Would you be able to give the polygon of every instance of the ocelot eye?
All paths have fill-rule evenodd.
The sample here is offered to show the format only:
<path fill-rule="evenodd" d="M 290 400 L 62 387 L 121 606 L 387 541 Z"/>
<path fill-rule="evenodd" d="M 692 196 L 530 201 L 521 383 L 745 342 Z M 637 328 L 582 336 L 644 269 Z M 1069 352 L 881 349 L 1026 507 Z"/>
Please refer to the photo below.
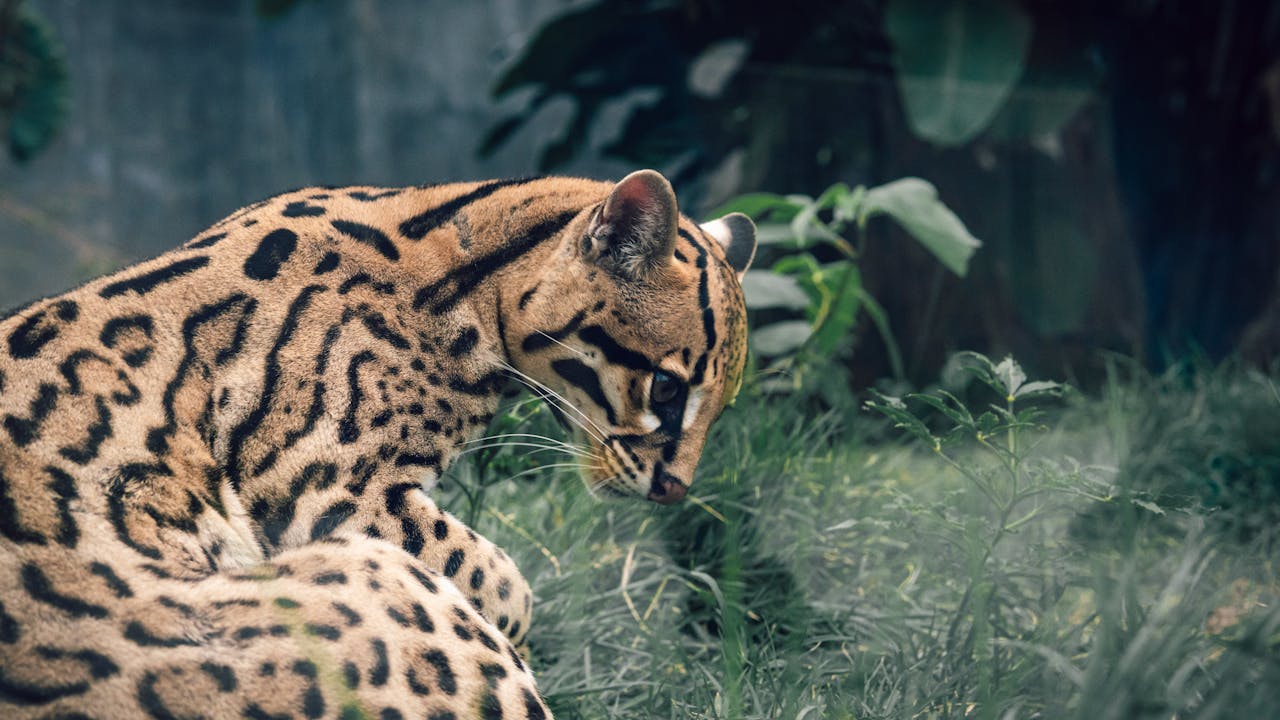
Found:
<path fill-rule="evenodd" d="M 650 392 L 650 400 L 653 405 L 658 406 L 667 404 L 674 400 L 680 393 L 682 385 L 680 380 L 662 371 L 656 371 L 653 376 Z"/>

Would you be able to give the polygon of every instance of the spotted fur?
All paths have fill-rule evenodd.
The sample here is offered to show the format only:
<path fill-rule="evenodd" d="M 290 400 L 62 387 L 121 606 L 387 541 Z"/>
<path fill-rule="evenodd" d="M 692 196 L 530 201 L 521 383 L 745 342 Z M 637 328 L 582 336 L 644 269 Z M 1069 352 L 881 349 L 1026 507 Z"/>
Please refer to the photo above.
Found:
<path fill-rule="evenodd" d="M 435 506 L 424 492 L 493 415 L 500 396 L 523 380 L 575 423 L 590 462 L 586 482 L 600 493 L 676 501 L 688 488 L 708 427 L 736 390 L 744 360 L 745 328 L 739 278 L 755 245 L 750 225 L 735 217 L 701 227 L 678 215 L 670 186 L 658 174 L 643 170 L 616 184 L 553 178 L 407 188 L 305 189 L 244 208 L 173 252 L 29 306 L 0 321 L 0 715 L 7 717 L 546 717 L 548 713 L 517 650 L 527 633 L 532 593 L 508 555 Z"/>

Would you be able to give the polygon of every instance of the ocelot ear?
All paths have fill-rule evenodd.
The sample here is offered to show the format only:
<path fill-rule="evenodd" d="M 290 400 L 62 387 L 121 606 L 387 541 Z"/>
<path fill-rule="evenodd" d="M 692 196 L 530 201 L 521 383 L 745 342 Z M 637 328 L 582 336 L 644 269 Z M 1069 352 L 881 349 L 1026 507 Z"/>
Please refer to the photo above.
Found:
<path fill-rule="evenodd" d="M 756 228 L 752 220 L 744 214 L 735 212 L 701 225 L 702 229 L 716 239 L 724 249 L 726 258 L 741 279 L 753 260 L 756 249 Z"/>
<path fill-rule="evenodd" d="M 652 170 L 642 170 L 631 173 L 618 183 L 592 217 L 582 248 L 584 256 L 597 261 L 609 269 L 631 279 L 640 279 L 673 255 L 678 223 L 677 201 L 670 183 L 660 174 Z"/>

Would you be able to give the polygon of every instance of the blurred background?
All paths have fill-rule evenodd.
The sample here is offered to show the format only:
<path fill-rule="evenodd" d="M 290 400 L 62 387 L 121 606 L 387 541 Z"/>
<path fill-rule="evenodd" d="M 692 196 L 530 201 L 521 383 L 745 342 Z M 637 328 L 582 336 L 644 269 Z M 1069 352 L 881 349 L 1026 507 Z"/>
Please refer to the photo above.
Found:
<path fill-rule="evenodd" d="M 784 4 L 697 0 L 651 2 L 256 0 L 175 3 L 150 0 L 5 0 L 0 3 L 0 116 L 10 149 L 0 164 L 0 305 L 11 306 L 173 247 L 244 203 L 310 184 L 404 184 L 550 173 L 616 178 L 637 167 L 656 167 L 673 179 L 687 213 L 700 218 L 743 192 L 818 195 L 834 184 L 875 186 L 909 175 L 925 179 L 982 245 L 964 278 L 948 271 L 894 223 L 869 224 L 858 257 L 862 283 L 890 320 L 900 359 L 863 316 L 843 357 L 856 387 L 893 374 L 919 384 L 937 376 L 949 352 L 961 348 L 1017 356 L 1028 367 L 1088 385 L 1097 379 L 1104 350 L 1158 369 L 1187 356 L 1218 360 L 1239 351 L 1257 365 L 1273 360 L 1280 344 L 1280 4 L 1249 0 L 1202 3 L 1158 0 L 1064 3 L 1036 0 L 851 0 Z M 762 270 L 784 253 L 763 254 Z"/>
<path fill-rule="evenodd" d="M 0 0 L 0 306 L 14 306 L 176 246 L 240 206 L 291 188 L 320 184 L 395 185 L 555 173 L 614 179 L 645 166 L 671 177 L 686 213 L 701 220 L 735 208 L 757 218 L 761 246 L 746 285 L 754 358 L 738 403 L 716 425 L 684 505 L 604 505 L 590 498 L 559 446 L 510 440 L 561 436 L 543 405 L 514 399 L 432 492 L 441 504 L 511 553 L 539 596 L 530 642 L 540 687 L 559 718 L 1203 718 L 1276 717 L 1280 698 L 1280 3 L 1260 0 L 822 0 L 817 2 L 476 0 Z"/>

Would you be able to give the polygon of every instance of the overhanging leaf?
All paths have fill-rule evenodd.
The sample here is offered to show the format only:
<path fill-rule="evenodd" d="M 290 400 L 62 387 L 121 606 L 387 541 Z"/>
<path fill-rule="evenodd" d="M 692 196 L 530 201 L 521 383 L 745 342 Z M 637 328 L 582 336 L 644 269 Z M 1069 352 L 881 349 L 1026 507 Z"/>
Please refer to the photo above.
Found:
<path fill-rule="evenodd" d="M 792 196 L 784 196 L 771 193 L 760 192 L 744 194 L 734 198 L 713 211 L 709 216 L 717 218 L 732 212 L 741 212 L 758 221 L 767 219 L 776 222 L 789 222 L 804 204 L 804 202 Z"/>
<path fill-rule="evenodd" d="M 808 323 L 804 321 L 784 321 L 764 326 L 753 330 L 749 336 L 749 342 L 755 352 L 761 355 L 769 357 L 776 357 L 792 353 L 802 345 L 807 340 L 811 333 L 811 329 Z"/>
<path fill-rule="evenodd" d="M 1022 74 L 1032 26 L 1025 12 L 1011 0 L 890 0 L 885 11 L 885 31 L 893 44 L 898 83 L 909 123 L 916 136 L 947 147 L 964 144 L 984 130 L 1001 107 Z"/>
<path fill-rule="evenodd" d="M 795 278 L 761 270 L 748 270 L 742 278 L 743 293 L 747 307 L 751 309 L 772 308 L 783 308 L 795 310 L 803 309 L 809 305 L 810 298 L 801 288 Z"/>
<path fill-rule="evenodd" d="M 919 178 L 908 177 L 868 190 L 863 201 L 861 222 L 880 214 L 888 215 L 939 259 L 951 271 L 962 277 L 967 274 L 969 260 L 982 243 L 969 232 L 962 222 L 938 197 L 935 187 L 930 183 Z"/>
<path fill-rule="evenodd" d="M 771 223 L 758 223 L 756 227 L 756 240 L 758 245 L 768 245 L 786 243 L 795 245 L 795 238 L 792 232 L 789 224 Z"/>

